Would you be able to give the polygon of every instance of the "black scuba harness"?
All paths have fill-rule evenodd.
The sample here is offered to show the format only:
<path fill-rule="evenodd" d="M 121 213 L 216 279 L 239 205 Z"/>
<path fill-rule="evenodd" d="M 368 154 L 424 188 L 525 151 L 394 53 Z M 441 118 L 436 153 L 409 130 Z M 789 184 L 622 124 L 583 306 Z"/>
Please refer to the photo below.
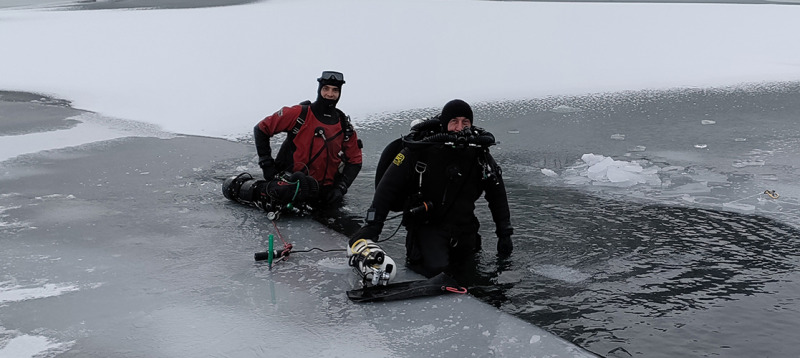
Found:
<path fill-rule="evenodd" d="M 422 150 L 436 146 L 456 148 L 474 148 L 478 150 L 477 159 L 482 172 L 482 179 L 497 185 L 501 173 L 500 168 L 490 159 L 488 147 L 495 144 L 494 136 L 484 129 L 472 126 L 458 132 L 442 132 L 442 127 L 439 118 L 435 117 L 429 120 L 419 123 L 413 126 L 410 133 L 389 144 L 386 150 L 401 150 L 406 147 L 412 150 Z M 409 194 L 406 198 L 403 211 L 414 216 L 431 213 L 435 204 L 425 198 L 422 192 L 423 178 L 429 164 L 419 157 L 414 164 L 414 170 L 418 176 L 415 182 L 409 189 Z M 378 168 L 388 169 L 389 163 L 379 164 Z M 393 155 L 387 156 L 381 155 L 383 161 L 396 157 Z M 375 175 L 382 177 L 384 173 L 379 170 Z M 444 202 L 435 205 L 448 205 Z M 399 209 L 398 204 L 394 208 Z M 443 207 L 441 209 L 448 210 Z"/>

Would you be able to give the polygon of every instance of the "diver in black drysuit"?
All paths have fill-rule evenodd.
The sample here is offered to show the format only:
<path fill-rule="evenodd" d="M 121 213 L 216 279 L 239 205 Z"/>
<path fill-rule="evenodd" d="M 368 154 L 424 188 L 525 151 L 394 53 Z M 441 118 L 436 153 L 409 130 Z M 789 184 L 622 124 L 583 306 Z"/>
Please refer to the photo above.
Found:
<path fill-rule="evenodd" d="M 360 239 L 377 241 L 389 211 L 404 211 L 402 224 L 407 228 L 406 245 L 407 267 L 429 278 L 443 272 L 456 276 L 472 262 L 473 255 L 481 249 L 481 238 L 478 232 L 480 224 L 474 213 L 476 201 L 485 193 L 496 229 L 498 255 L 509 256 L 514 248 L 511 239 L 513 231 L 505 188 L 499 167 L 488 151 L 488 146 L 494 144 L 494 137 L 484 130 L 472 126 L 472 111 L 467 103 L 455 99 L 445 106 L 439 118 L 418 125 L 413 133 L 403 138 L 403 149 L 398 154 L 396 144 L 387 147 L 388 153 L 397 153 L 378 181 L 372 204 L 368 212 L 366 225 L 351 238 L 350 245 Z M 470 124 L 458 132 L 447 131 L 447 125 L 451 118 L 467 118 Z M 377 176 L 381 175 L 382 169 L 380 164 Z"/>

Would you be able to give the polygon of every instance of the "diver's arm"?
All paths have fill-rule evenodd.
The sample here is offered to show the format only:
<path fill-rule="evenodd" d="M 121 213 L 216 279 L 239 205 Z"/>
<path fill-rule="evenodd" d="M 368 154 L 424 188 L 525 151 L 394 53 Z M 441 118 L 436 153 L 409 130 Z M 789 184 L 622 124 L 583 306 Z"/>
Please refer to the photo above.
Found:
<path fill-rule="evenodd" d="M 493 220 L 496 226 L 496 234 L 498 238 L 509 237 L 513 234 L 513 228 L 510 219 L 510 212 L 507 195 L 502 175 L 502 171 L 490 154 L 486 153 L 488 165 L 492 167 L 494 176 L 494 180 L 488 178 L 484 183 L 485 197 L 489 205 Z"/>

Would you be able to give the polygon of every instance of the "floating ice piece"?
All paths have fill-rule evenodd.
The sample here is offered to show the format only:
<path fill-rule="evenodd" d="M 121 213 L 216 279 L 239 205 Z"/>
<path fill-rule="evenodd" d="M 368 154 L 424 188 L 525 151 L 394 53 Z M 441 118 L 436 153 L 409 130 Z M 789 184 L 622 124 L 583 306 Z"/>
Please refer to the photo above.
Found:
<path fill-rule="evenodd" d="M 711 189 L 706 182 L 697 182 L 695 183 L 690 183 L 679 186 L 671 189 L 670 192 L 685 194 L 711 193 Z"/>
<path fill-rule="evenodd" d="M 585 163 L 590 166 L 600 162 L 607 158 L 606 157 L 602 155 L 596 155 L 592 153 L 588 153 L 581 156 L 581 160 Z"/>
<path fill-rule="evenodd" d="M 15 302 L 57 296 L 61 295 L 65 293 L 79 290 L 79 288 L 70 284 L 45 284 L 41 287 L 24 287 L 16 285 L 10 286 L 4 285 L 0 285 L 0 304 L 8 302 Z"/>
<path fill-rule="evenodd" d="M 644 152 L 646 149 L 646 147 L 641 145 L 636 145 L 638 146 L 633 146 L 628 148 L 628 151 L 635 152 Z"/>
<path fill-rule="evenodd" d="M 611 135 L 611 139 L 616 140 L 625 140 L 625 134 L 620 134 L 619 133 Z"/>
<path fill-rule="evenodd" d="M 701 124 L 706 125 L 712 125 L 716 123 L 715 121 L 711 120 L 701 120 Z"/>
<path fill-rule="evenodd" d="M 581 109 L 568 106 L 564 105 L 559 105 L 550 110 L 552 111 L 550 112 L 561 113 L 572 113 L 579 112 L 583 111 Z"/>
<path fill-rule="evenodd" d="M 707 148 L 707 144 L 695 144 L 694 147 L 696 148 L 703 149 Z"/>
<path fill-rule="evenodd" d="M 578 175 L 588 177 L 593 185 L 601 185 L 619 187 L 629 187 L 638 184 L 645 184 L 660 185 L 661 181 L 657 174 L 659 168 L 652 168 L 644 169 L 639 163 L 624 161 L 616 161 L 611 158 L 600 155 L 588 154 L 584 154 L 581 159 L 589 166 L 584 172 L 579 172 Z M 579 182 L 568 178 L 568 182 L 575 183 Z M 566 177 L 568 172 L 564 172 Z"/>
<path fill-rule="evenodd" d="M 577 283 L 591 278 L 591 275 L 566 266 L 547 264 L 539 265 L 529 268 L 530 272 L 552 279 L 572 283 Z"/>
<path fill-rule="evenodd" d="M 75 343 L 75 341 L 65 342 L 57 342 L 50 338 L 43 336 L 23 335 L 19 335 L 5 342 L 4 346 L 0 347 L 0 357 L 33 357 L 57 355 L 66 351 Z M 4 332 L 0 330 L 0 334 Z"/>
<path fill-rule="evenodd" d="M 508 133 L 511 134 L 519 134 L 520 132 L 521 131 L 517 130 L 513 129 L 515 130 L 508 130 Z"/>
<path fill-rule="evenodd" d="M 737 142 L 743 142 L 747 140 L 746 138 L 735 138 L 734 141 Z"/>
<path fill-rule="evenodd" d="M 559 175 L 552 170 L 546 168 L 542 168 L 541 170 L 542 174 L 543 174 L 549 177 L 556 177 Z"/>
<path fill-rule="evenodd" d="M 729 210 L 733 210 L 747 212 L 751 212 L 755 210 L 755 206 L 747 204 L 744 204 L 732 202 L 730 203 L 724 203 L 722 207 Z"/>
<path fill-rule="evenodd" d="M 681 166 L 677 166 L 671 165 L 661 169 L 662 173 L 663 172 L 682 171 L 685 170 L 685 167 Z"/>
<path fill-rule="evenodd" d="M 765 162 L 764 160 L 746 160 L 742 161 L 735 161 L 732 165 L 733 167 L 740 168 L 751 166 L 762 166 L 766 163 Z"/>
<path fill-rule="evenodd" d="M 606 176 L 609 181 L 616 183 L 634 180 L 638 182 L 638 176 L 643 170 L 643 168 L 637 164 L 623 162 L 619 165 L 609 166 L 607 169 Z"/>
<path fill-rule="evenodd" d="M 509 271 L 503 271 L 498 274 L 492 281 L 497 284 L 501 284 L 516 283 L 521 282 L 527 275 L 525 271 L 521 270 L 511 270 Z"/>

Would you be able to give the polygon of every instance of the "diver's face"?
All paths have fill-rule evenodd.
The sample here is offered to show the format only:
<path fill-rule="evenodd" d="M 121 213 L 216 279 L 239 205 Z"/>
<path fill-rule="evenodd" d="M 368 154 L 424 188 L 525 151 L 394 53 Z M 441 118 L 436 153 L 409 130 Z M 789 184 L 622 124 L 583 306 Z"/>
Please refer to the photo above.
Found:
<path fill-rule="evenodd" d="M 450 132 L 457 132 L 462 130 L 465 128 L 469 128 L 471 125 L 469 119 L 465 117 L 455 117 L 448 122 L 447 129 Z"/>
<path fill-rule="evenodd" d="M 336 86 L 328 85 L 324 85 L 322 88 L 320 93 L 323 98 L 330 100 L 338 100 L 340 96 L 340 88 Z"/>

